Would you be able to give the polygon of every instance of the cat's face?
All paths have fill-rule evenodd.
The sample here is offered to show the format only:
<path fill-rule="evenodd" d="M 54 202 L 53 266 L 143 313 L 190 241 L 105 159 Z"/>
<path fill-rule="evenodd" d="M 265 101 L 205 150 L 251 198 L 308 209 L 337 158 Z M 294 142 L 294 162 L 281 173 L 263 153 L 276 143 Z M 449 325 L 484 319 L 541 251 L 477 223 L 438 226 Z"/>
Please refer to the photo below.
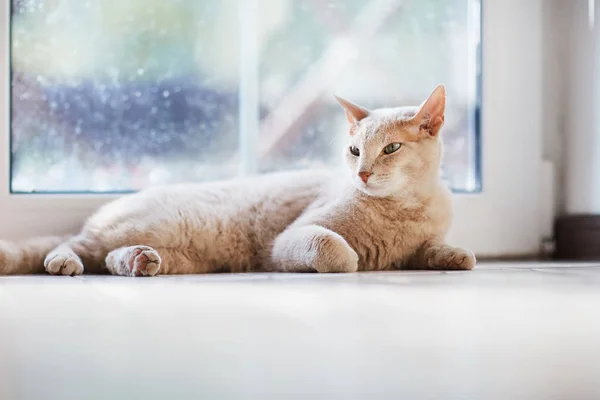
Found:
<path fill-rule="evenodd" d="M 445 91 L 443 86 L 438 86 L 425 102 L 420 107 L 406 107 L 369 110 L 340 98 L 338 99 L 346 111 L 346 115 L 351 125 L 346 148 L 344 149 L 346 161 L 352 175 L 353 184 L 360 190 L 371 196 L 378 197 L 388 197 L 405 192 L 411 185 L 428 184 L 426 180 L 437 176 L 441 160 L 441 143 L 439 132 L 444 120 Z"/>

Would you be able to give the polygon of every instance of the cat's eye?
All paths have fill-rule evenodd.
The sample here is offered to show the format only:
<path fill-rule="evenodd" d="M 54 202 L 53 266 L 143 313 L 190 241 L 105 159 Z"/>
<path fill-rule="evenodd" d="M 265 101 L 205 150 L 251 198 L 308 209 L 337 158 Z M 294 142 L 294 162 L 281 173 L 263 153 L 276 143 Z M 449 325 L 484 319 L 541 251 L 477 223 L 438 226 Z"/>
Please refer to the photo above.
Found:
<path fill-rule="evenodd" d="M 349 150 L 351 154 L 355 156 L 359 156 L 360 155 L 360 151 L 357 147 L 353 146 L 350 146 Z"/>
<path fill-rule="evenodd" d="M 395 152 L 401 147 L 401 143 L 390 143 L 392 144 L 388 144 L 383 150 L 384 153 L 387 154 L 391 154 Z"/>

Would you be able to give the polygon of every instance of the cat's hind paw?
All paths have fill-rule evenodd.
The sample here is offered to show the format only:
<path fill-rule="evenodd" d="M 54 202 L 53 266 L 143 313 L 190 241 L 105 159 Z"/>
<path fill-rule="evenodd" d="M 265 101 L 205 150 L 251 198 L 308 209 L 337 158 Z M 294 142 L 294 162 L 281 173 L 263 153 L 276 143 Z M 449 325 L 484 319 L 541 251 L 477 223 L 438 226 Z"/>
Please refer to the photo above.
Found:
<path fill-rule="evenodd" d="M 107 267 L 112 274 L 126 276 L 154 276 L 159 272 L 162 260 L 157 251 L 147 246 L 131 246 L 114 250 L 107 256 L 106 261 Z"/>
<path fill-rule="evenodd" d="M 138 248 L 133 251 L 133 255 L 128 262 L 129 269 L 131 272 L 132 276 L 155 276 L 160 270 L 161 259 L 158 253 L 154 249 L 148 248 L 146 249 Z"/>

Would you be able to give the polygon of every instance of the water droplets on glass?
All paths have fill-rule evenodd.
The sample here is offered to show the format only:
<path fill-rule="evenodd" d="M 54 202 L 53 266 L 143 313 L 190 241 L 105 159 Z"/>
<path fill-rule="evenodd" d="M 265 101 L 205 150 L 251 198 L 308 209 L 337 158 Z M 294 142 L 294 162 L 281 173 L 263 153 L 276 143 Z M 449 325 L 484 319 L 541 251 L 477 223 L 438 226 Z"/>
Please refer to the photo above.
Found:
<path fill-rule="evenodd" d="M 12 190 L 17 192 L 126 191 L 172 182 L 227 178 L 238 174 L 241 149 L 239 138 L 247 127 L 240 127 L 240 82 L 247 60 L 240 60 L 242 35 L 250 35 L 256 42 L 258 120 L 253 122 L 258 132 L 256 147 L 257 172 L 340 165 L 347 128 L 345 118 L 332 96 L 338 94 L 370 107 L 419 104 L 436 84 L 444 81 L 450 94 L 445 129 L 446 149 L 444 171 L 454 188 L 471 190 L 475 168 L 476 139 L 474 119 L 477 112 L 471 91 L 475 69 L 468 10 L 472 0 L 425 0 L 391 1 L 333 0 L 322 2 L 307 0 L 260 0 L 269 6 L 258 11 L 257 31 L 241 31 L 238 2 L 182 0 L 79 1 L 12 0 L 11 31 Z"/>

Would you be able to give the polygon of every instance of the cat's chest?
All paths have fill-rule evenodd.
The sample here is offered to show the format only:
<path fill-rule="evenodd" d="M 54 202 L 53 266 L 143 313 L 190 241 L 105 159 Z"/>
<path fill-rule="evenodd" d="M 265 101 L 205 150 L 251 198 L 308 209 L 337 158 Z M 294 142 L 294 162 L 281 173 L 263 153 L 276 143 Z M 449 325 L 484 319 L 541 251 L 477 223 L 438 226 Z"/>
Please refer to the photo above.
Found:
<path fill-rule="evenodd" d="M 355 214 L 342 226 L 338 227 L 337 231 L 359 255 L 359 270 L 382 270 L 389 269 L 411 256 L 433 233 L 431 217 L 425 212 L 418 215 L 410 211 L 406 212 L 400 211 L 396 212 L 393 217 L 366 212 Z"/>

